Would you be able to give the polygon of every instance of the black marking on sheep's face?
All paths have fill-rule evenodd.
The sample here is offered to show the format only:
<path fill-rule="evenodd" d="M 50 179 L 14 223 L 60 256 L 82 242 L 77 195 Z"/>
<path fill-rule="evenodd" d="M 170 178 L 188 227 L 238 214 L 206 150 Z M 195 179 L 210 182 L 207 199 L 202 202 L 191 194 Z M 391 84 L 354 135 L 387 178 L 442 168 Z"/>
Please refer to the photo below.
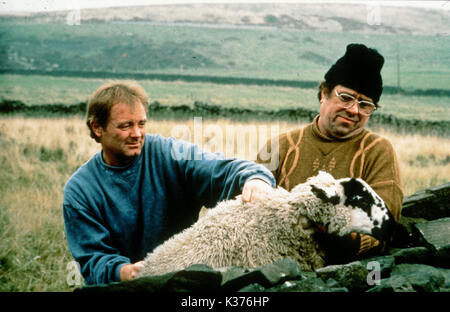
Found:
<path fill-rule="evenodd" d="M 390 237 L 390 236 L 395 230 L 397 225 L 395 221 L 393 216 L 387 208 L 386 210 L 386 214 L 383 218 L 380 226 L 379 227 L 377 226 L 372 229 L 372 231 L 371 235 L 379 240 L 384 241 L 388 241 Z"/>
<path fill-rule="evenodd" d="M 349 179 L 351 180 L 341 182 L 344 189 L 344 194 L 346 198 L 344 204 L 344 205 L 349 206 L 357 207 L 361 209 L 371 218 L 372 212 L 371 213 L 372 207 L 375 203 L 373 196 L 368 192 L 364 185 L 354 178 Z"/>
<path fill-rule="evenodd" d="M 340 197 L 337 195 L 333 195 L 335 196 L 328 197 L 325 191 L 319 188 L 314 185 L 311 185 L 311 191 L 320 199 L 325 203 L 330 203 L 334 205 L 335 205 L 339 204 L 340 200 Z"/>
<path fill-rule="evenodd" d="M 396 225 L 396 223 L 392 215 L 385 205 L 383 201 L 373 190 L 369 190 L 364 183 L 357 179 L 353 178 L 341 182 L 344 189 L 345 200 L 344 205 L 359 208 L 366 213 L 373 224 L 371 235 L 377 239 L 384 241 L 388 240 Z"/>

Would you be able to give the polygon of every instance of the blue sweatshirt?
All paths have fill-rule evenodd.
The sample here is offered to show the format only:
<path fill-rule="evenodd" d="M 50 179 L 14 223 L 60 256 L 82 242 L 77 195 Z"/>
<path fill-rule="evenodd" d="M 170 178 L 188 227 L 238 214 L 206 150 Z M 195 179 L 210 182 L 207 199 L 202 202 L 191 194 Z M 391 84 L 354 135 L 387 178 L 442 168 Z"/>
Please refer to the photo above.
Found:
<path fill-rule="evenodd" d="M 80 269 L 86 284 L 103 284 L 120 280 L 120 268 L 125 264 L 143 260 L 147 253 L 175 234 L 194 223 L 202 206 L 213 207 L 219 201 L 231 198 L 241 193 L 244 184 L 247 180 L 255 178 L 263 179 L 275 188 L 275 181 L 271 173 L 265 167 L 245 160 L 225 159 L 220 155 L 201 151 L 198 146 L 184 141 L 147 134 L 141 154 L 131 163 L 124 167 L 112 167 L 105 163 L 100 152 L 96 154 L 73 174 L 64 187 L 63 214 L 68 245 L 73 257 L 80 265 Z"/>

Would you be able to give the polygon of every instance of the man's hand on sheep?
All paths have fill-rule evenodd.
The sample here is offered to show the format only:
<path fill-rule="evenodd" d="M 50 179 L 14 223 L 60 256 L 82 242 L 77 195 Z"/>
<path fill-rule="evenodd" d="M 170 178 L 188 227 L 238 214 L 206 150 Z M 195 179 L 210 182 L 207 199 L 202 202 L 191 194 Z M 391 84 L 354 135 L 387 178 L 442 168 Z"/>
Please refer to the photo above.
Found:
<path fill-rule="evenodd" d="M 133 264 L 127 264 L 123 265 L 120 269 L 120 281 L 124 281 L 133 279 L 137 276 L 139 272 L 144 266 L 144 261 L 140 261 Z"/>
<path fill-rule="evenodd" d="M 356 255 L 362 255 L 369 252 L 373 250 L 376 251 L 383 250 L 386 244 L 385 242 L 381 242 L 372 236 L 367 234 L 361 234 L 356 232 L 352 232 L 348 234 L 349 242 L 357 242 L 360 248 L 356 250 L 355 249 Z M 319 233 L 325 235 L 328 231 L 326 227 L 320 224 L 316 223 L 314 226 Z"/>
<path fill-rule="evenodd" d="M 245 202 L 251 202 L 261 197 L 269 192 L 273 189 L 266 181 L 259 179 L 253 179 L 246 182 L 243 187 L 242 196 L 242 201 Z"/>

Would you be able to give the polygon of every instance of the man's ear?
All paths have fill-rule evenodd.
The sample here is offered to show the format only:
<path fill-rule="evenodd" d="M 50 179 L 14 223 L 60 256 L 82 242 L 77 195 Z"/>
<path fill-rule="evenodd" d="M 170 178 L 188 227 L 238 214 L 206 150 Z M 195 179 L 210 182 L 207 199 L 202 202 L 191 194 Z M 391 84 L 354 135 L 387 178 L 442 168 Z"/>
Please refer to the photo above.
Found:
<path fill-rule="evenodd" d="M 323 100 L 327 98 L 328 98 L 327 93 L 329 92 L 327 88 L 325 88 L 325 87 L 321 89 L 321 101 L 320 101 L 322 105 Z"/>
<path fill-rule="evenodd" d="M 98 139 L 102 138 L 103 132 L 104 131 L 103 127 L 99 125 L 95 120 L 91 121 L 91 128 L 94 133 L 97 137 Z"/>

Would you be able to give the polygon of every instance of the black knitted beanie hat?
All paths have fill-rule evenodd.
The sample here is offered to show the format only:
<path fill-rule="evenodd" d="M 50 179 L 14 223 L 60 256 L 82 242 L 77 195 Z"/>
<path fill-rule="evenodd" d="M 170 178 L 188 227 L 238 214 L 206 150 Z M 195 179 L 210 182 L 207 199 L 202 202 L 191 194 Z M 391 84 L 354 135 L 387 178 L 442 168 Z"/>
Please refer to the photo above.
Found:
<path fill-rule="evenodd" d="M 333 85 L 339 84 L 352 89 L 369 97 L 373 100 L 375 104 L 378 103 L 380 97 L 383 89 L 382 84 L 381 69 L 384 63 L 384 58 L 376 49 L 368 48 L 362 44 L 348 44 L 345 55 L 339 59 L 328 71 L 324 77 L 327 82 Z"/>

